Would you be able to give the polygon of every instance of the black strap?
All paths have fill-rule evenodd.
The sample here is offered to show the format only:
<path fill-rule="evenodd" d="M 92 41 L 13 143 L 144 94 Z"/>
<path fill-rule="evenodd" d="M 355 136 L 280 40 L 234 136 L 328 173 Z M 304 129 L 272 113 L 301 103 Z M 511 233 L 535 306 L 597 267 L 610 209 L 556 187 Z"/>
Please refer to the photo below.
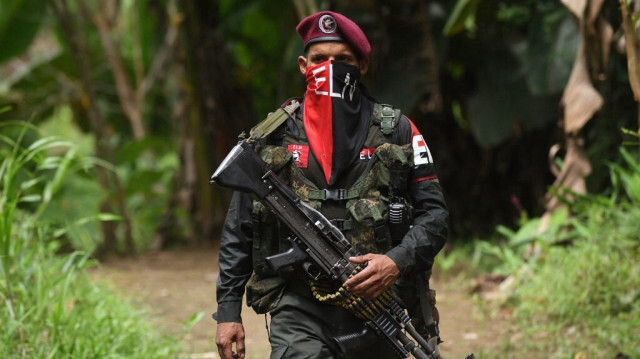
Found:
<path fill-rule="evenodd" d="M 343 231 L 351 230 L 353 225 L 351 220 L 345 219 L 331 219 L 330 222 L 340 230 Z"/>
<path fill-rule="evenodd" d="M 439 337 L 439 329 L 433 318 L 433 310 L 432 305 L 429 301 L 429 290 L 425 282 L 426 278 L 419 276 L 417 280 L 418 290 L 418 294 L 422 311 L 423 317 L 425 324 L 427 330 L 431 338 L 438 337 L 438 343 L 442 342 Z"/>
<path fill-rule="evenodd" d="M 357 198 L 359 194 L 359 190 L 335 189 L 323 189 L 319 190 L 310 190 L 308 195 L 309 199 L 324 200 L 345 200 Z"/>

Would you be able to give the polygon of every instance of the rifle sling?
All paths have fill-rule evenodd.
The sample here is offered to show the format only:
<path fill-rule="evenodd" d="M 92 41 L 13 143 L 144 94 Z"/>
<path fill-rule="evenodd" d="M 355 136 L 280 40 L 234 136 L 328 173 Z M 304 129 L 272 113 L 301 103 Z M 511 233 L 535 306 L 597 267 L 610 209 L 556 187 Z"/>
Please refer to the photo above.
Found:
<path fill-rule="evenodd" d="M 300 105 L 298 101 L 292 99 L 286 106 L 282 107 L 271 113 L 262 121 L 250 130 L 249 142 L 251 142 L 265 137 L 272 133 L 289 118 L 290 118 Z"/>
<path fill-rule="evenodd" d="M 439 331 L 437 326 L 433 318 L 433 311 L 431 303 L 429 303 L 428 290 L 426 285 L 422 278 L 418 278 L 418 295 L 420 300 L 420 304 L 422 309 L 423 318 L 426 327 L 432 337 L 439 336 Z"/>

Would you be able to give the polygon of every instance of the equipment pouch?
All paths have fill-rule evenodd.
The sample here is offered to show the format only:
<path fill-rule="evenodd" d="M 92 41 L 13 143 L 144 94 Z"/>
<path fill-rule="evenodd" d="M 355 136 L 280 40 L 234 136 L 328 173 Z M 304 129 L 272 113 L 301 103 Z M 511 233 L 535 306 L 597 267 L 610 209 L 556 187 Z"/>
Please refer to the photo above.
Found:
<path fill-rule="evenodd" d="M 351 233 L 350 231 L 351 242 L 355 249 L 360 253 L 383 253 L 387 251 L 390 246 L 390 235 L 388 231 L 386 206 L 382 202 L 380 198 L 365 198 L 363 199 L 351 200 L 347 203 L 347 207 L 352 217 L 355 221 Z"/>
<path fill-rule="evenodd" d="M 263 275 L 275 275 L 276 273 L 271 270 L 265 261 L 265 257 L 281 252 L 279 240 L 281 234 L 279 230 L 280 227 L 277 219 L 274 214 L 259 201 L 254 201 L 253 208 L 253 238 L 252 259 L 254 271 Z"/>
<path fill-rule="evenodd" d="M 410 171 L 413 166 L 412 155 L 412 149 L 411 145 L 400 146 L 389 143 L 386 143 L 376 148 L 375 155 L 382 166 L 384 166 L 385 170 L 379 171 L 380 181 L 388 186 L 390 191 L 395 195 L 401 196 L 405 194 L 407 181 Z"/>
<path fill-rule="evenodd" d="M 246 286 L 246 295 L 247 305 L 251 306 L 257 314 L 264 314 L 275 308 L 281 299 L 285 286 L 286 281 L 267 266 L 265 257 L 279 253 L 284 249 L 284 235 L 286 231 L 273 213 L 259 201 L 255 200 L 253 207 L 253 223 L 254 231 L 252 255 L 254 271 Z M 279 177 L 288 180 L 290 176 L 292 155 L 287 149 L 277 146 L 260 146 L 256 150 L 269 169 L 277 173 Z"/>
<path fill-rule="evenodd" d="M 260 155 L 261 158 L 266 164 L 269 169 L 278 174 L 278 176 L 286 183 L 288 183 L 289 178 L 287 177 L 288 173 L 283 173 L 288 169 L 284 166 L 292 160 L 292 155 L 285 147 L 266 145 L 256 148 L 256 152 Z"/>
<path fill-rule="evenodd" d="M 253 308 L 254 311 L 258 314 L 264 314 L 274 309 L 278 304 L 283 295 L 286 282 L 283 278 L 276 276 L 263 278 L 260 274 L 254 273 L 249 280 L 246 286 L 246 295 L 247 305 Z"/>

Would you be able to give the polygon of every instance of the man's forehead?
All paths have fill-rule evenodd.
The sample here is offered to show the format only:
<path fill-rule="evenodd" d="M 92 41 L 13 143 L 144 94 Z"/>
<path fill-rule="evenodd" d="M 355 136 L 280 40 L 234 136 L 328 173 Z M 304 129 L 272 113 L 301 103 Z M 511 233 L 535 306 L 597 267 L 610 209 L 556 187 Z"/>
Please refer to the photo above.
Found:
<path fill-rule="evenodd" d="M 342 42 L 331 41 L 329 42 L 320 42 L 312 44 L 308 49 L 308 55 L 316 54 L 320 53 L 321 54 L 329 53 L 336 54 L 347 54 L 355 56 L 355 53 L 349 44 Z"/>

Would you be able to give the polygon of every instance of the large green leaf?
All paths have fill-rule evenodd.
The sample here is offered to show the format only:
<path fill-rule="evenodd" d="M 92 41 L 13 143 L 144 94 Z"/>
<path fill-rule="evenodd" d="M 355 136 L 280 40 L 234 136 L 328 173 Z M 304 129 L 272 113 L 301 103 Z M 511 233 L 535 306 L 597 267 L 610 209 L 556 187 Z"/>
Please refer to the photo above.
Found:
<path fill-rule="evenodd" d="M 4 62 L 14 57 L 22 54 L 32 42 L 39 28 L 46 10 L 46 2 L 38 0 L 2 0 L 0 3 L 0 63 Z"/>

